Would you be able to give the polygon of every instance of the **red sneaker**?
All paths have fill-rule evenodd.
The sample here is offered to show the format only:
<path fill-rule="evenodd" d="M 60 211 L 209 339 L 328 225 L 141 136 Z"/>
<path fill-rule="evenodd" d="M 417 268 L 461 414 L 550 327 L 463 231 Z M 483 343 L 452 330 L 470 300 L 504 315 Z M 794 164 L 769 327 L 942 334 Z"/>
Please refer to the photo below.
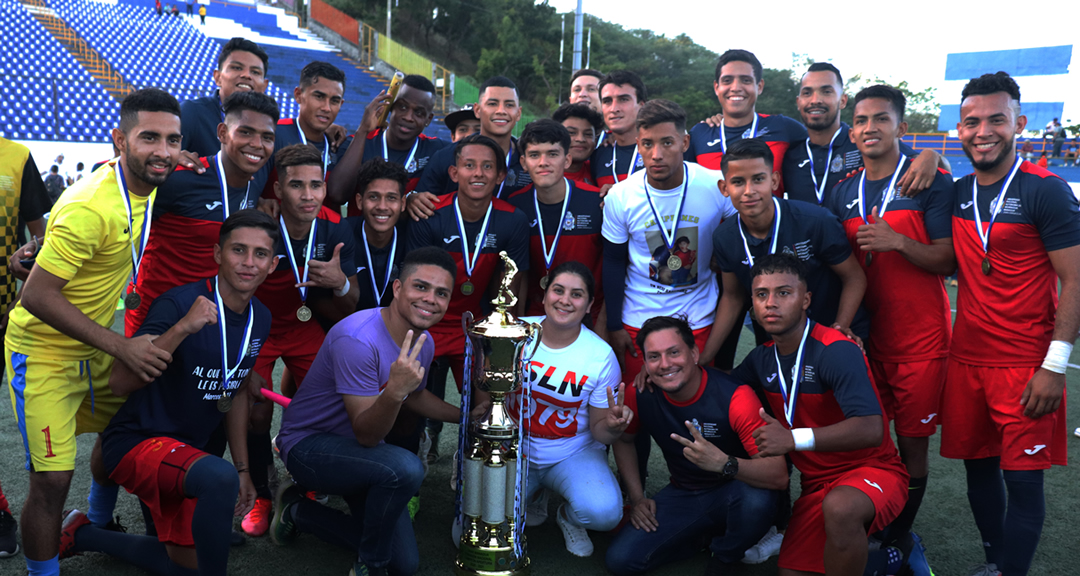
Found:
<path fill-rule="evenodd" d="M 81 527 L 90 523 L 88 516 L 76 509 L 72 509 L 65 517 L 62 524 L 59 554 L 60 559 L 68 558 L 79 554 L 73 551 L 75 543 L 75 534 Z"/>
<path fill-rule="evenodd" d="M 257 498 L 252 509 L 243 519 L 241 525 L 243 531 L 249 536 L 256 537 L 263 536 L 268 531 L 272 515 L 272 501 L 267 498 Z"/>

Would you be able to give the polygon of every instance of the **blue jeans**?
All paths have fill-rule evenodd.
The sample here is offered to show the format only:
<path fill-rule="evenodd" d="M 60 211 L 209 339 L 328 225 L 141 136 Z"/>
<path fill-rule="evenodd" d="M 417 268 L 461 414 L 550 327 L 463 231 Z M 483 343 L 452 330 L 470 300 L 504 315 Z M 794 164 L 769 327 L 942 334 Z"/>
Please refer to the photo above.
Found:
<path fill-rule="evenodd" d="M 295 481 L 306 489 L 343 497 L 352 513 L 347 514 L 303 498 L 293 510 L 293 517 L 300 531 L 311 533 L 328 542 L 341 545 L 357 551 L 358 560 L 374 567 L 388 566 L 392 574 L 413 574 L 418 570 L 419 558 L 415 535 L 407 510 L 407 503 L 419 488 L 424 476 L 423 467 L 417 456 L 399 447 L 383 444 L 370 448 L 361 445 L 353 438 L 321 433 L 304 438 L 289 451 L 286 466 Z"/>
<path fill-rule="evenodd" d="M 776 513 L 778 492 L 752 487 L 738 480 L 734 480 L 718 487 L 704 490 L 684 490 L 668 485 L 655 496 L 658 530 L 649 533 L 628 524 L 619 532 L 607 550 L 606 563 L 609 570 L 618 576 L 638 574 L 652 570 L 671 560 L 694 555 L 701 549 L 703 543 L 711 538 L 710 548 L 714 556 L 724 563 L 733 563 L 742 559 L 744 552 L 759 541 L 773 523 Z"/>

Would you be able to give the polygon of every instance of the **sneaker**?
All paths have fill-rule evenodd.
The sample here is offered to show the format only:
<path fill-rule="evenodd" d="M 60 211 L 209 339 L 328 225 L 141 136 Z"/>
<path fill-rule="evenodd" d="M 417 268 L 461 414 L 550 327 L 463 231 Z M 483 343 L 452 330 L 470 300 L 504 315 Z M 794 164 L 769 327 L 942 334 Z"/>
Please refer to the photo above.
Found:
<path fill-rule="evenodd" d="M 778 555 L 783 539 L 783 533 L 779 533 L 774 526 L 770 528 L 766 534 L 757 544 L 746 551 L 742 560 L 743 563 L 750 564 L 759 564 L 764 562 L 773 556 Z"/>
<path fill-rule="evenodd" d="M 2 510 L 0 513 L 0 558 L 7 558 L 16 555 L 19 551 L 19 546 L 17 538 L 17 523 L 9 510 Z"/>
<path fill-rule="evenodd" d="M 292 510 L 302 498 L 299 488 L 292 482 L 291 478 L 286 477 L 279 487 L 274 500 L 274 512 L 270 528 L 270 537 L 273 543 L 279 546 L 284 546 L 295 540 L 299 533 L 292 516 Z"/>
<path fill-rule="evenodd" d="M 386 576 L 389 574 L 386 567 L 372 567 L 358 561 L 350 571 L 348 576 Z"/>
<path fill-rule="evenodd" d="M 432 441 L 429 429 L 425 428 L 422 432 L 417 454 L 422 464 L 424 471 L 424 476 L 427 476 L 431 462 L 428 458 L 428 456 L 432 446 Z"/>
<path fill-rule="evenodd" d="M 409 501 L 407 505 L 408 512 L 410 517 L 410 521 L 415 521 L 415 518 L 420 509 L 420 499 L 419 495 L 414 495 Z"/>
<path fill-rule="evenodd" d="M 593 554 L 594 548 L 585 528 L 571 522 L 565 515 L 565 510 L 566 504 L 564 503 L 558 508 L 556 519 L 557 524 L 563 533 L 567 550 L 574 555 L 580 557 L 588 557 Z"/>
<path fill-rule="evenodd" d="M 548 516 L 549 492 L 542 487 L 528 504 L 526 511 L 526 520 L 525 525 L 530 527 L 541 525 L 547 520 Z"/>
<path fill-rule="evenodd" d="M 82 527 L 91 523 L 85 514 L 75 508 L 66 514 L 62 524 L 59 553 L 59 558 L 63 559 L 75 556 L 80 554 L 73 551 L 75 543 L 75 533 Z"/>
<path fill-rule="evenodd" d="M 439 440 L 439 433 L 433 433 L 429 430 L 425 428 L 425 434 L 430 438 L 430 445 L 428 450 L 426 453 L 426 460 L 429 465 L 437 462 L 440 456 L 438 448 Z"/>
<path fill-rule="evenodd" d="M 249 536 L 256 537 L 263 536 L 268 531 L 270 523 L 272 511 L 272 501 L 268 498 L 257 498 L 253 507 L 242 520 L 241 527 L 244 533 Z"/>
<path fill-rule="evenodd" d="M 992 563 L 986 563 L 982 564 L 978 564 L 970 568 L 969 576 L 1001 576 L 1001 572 L 997 568 L 996 564 Z"/>
<path fill-rule="evenodd" d="M 246 539 L 244 535 L 241 531 L 237 531 L 235 528 L 231 531 L 230 538 L 230 547 L 237 547 L 242 546 L 246 544 Z"/>
<path fill-rule="evenodd" d="M 905 563 L 909 566 L 914 576 L 934 576 L 934 572 L 929 565 L 925 553 L 925 548 L 921 542 L 921 538 L 913 532 L 911 532 L 911 537 L 914 543 Z"/>

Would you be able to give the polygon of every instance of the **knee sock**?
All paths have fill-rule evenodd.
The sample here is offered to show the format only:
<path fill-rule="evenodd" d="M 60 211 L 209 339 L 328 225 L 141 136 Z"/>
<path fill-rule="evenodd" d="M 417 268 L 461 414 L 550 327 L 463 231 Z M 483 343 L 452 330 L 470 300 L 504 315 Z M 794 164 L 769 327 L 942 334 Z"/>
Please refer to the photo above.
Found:
<path fill-rule="evenodd" d="M 1005 487 L 1000 468 L 1000 458 L 988 458 L 973 460 L 965 460 L 968 498 L 976 524 L 983 541 L 985 556 L 988 563 L 992 563 L 1001 568 L 1004 542 L 1004 532 L 1006 508 L 1006 500 Z"/>
<path fill-rule="evenodd" d="M 233 511 L 239 488 L 239 481 L 236 471 L 230 463 L 215 457 L 204 457 L 189 468 L 184 481 L 184 490 L 189 497 L 198 499 L 192 518 L 191 527 L 201 576 L 225 576 L 231 539 Z"/>
<path fill-rule="evenodd" d="M 1003 574 L 1010 576 L 1026 576 L 1039 543 L 1045 517 L 1045 502 L 1043 488 L 1043 470 L 1032 470 L 1030 471 L 1004 471 L 1003 475 L 1008 491 L 1008 505 L 1005 520 L 1005 534 L 1002 564 L 998 565 Z"/>
<path fill-rule="evenodd" d="M 884 531 L 883 543 L 888 546 L 894 546 L 900 549 L 906 557 L 910 552 L 914 543 L 910 535 L 914 521 L 926 490 L 928 475 L 920 478 L 911 478 L 909 482 L 908 495 L 908 501 L 896 519 Z"/>
<path fill-rule="evenodd" d="M 87 516 L 93 525 L 100 527 L 104 527 L 112 520 L 112 516 L 118 496 L 119 486 L 115 484 L 111 486 L 104 486 L 92 479 L 88 501 L 89 506 Z"/>
<path fill-rule="evenodd" d="M 255 487 L 259 498 L 272 498 L 269 487 L 269 479 L 268 468 L 273 462 L 273 456 L 271 450 L 271 437 L 269 432 L 252 432 L 248 432 L 248 451 L 250 463 L 250 476 Z"/>
<path fill-rule="evenodd" d="M 25 559 L 28 572 L 28 576 L 60 576 L 59 561 L 58 555 L 48 560 L 42 561 L 37 561 L 27 558 Z"/>
<path fill-rule="evenodd" d="M 79 529 L 76 536 L 74 550 L 80 552 L 92 551 L 104 553 L 123 560 L 144 570 L 164 576 L 197 576 L 200 572 L 179 566 L 169 559 L 165 544 L 153 537 L 109 531 L 93 525 L 88 525 Z"/>

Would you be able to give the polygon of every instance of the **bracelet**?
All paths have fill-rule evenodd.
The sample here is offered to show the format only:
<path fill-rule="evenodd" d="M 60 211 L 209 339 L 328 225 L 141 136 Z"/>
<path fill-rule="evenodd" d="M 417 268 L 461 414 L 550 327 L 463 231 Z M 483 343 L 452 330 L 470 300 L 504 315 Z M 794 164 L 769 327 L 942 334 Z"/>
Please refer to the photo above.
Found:
<path fill-rule="evenodd" d="M 350 282 L 347 277 L 344 286 L 340 289 L 335 291 L 335 295 L 338 297 L 344 297 L 349 292 L 350 286 Z"/>
<path fill-rule="evenodd" d="M 1073 348 L 1073 344 L 1068 342 L 1055 340 L 1050 343 L 1047 353 L 1041 367 L 1046 370 L 1060 374 L 1065 374 L 1067 365 Z"/>
<path fill-rule="evenodd" d="M 249 473 L 250 475 L 250 472 L 248 468 L 244 468 L 242 469 L 237 469 L 237 472 L 238 474 L 243 473 Z"/>
<path fill-rule="evenodd" d="M 812 428 L 799 428 L 791 430 L 795 445 L 795 451 L 813 451 L 815 448 L 815 436 Z"/>

